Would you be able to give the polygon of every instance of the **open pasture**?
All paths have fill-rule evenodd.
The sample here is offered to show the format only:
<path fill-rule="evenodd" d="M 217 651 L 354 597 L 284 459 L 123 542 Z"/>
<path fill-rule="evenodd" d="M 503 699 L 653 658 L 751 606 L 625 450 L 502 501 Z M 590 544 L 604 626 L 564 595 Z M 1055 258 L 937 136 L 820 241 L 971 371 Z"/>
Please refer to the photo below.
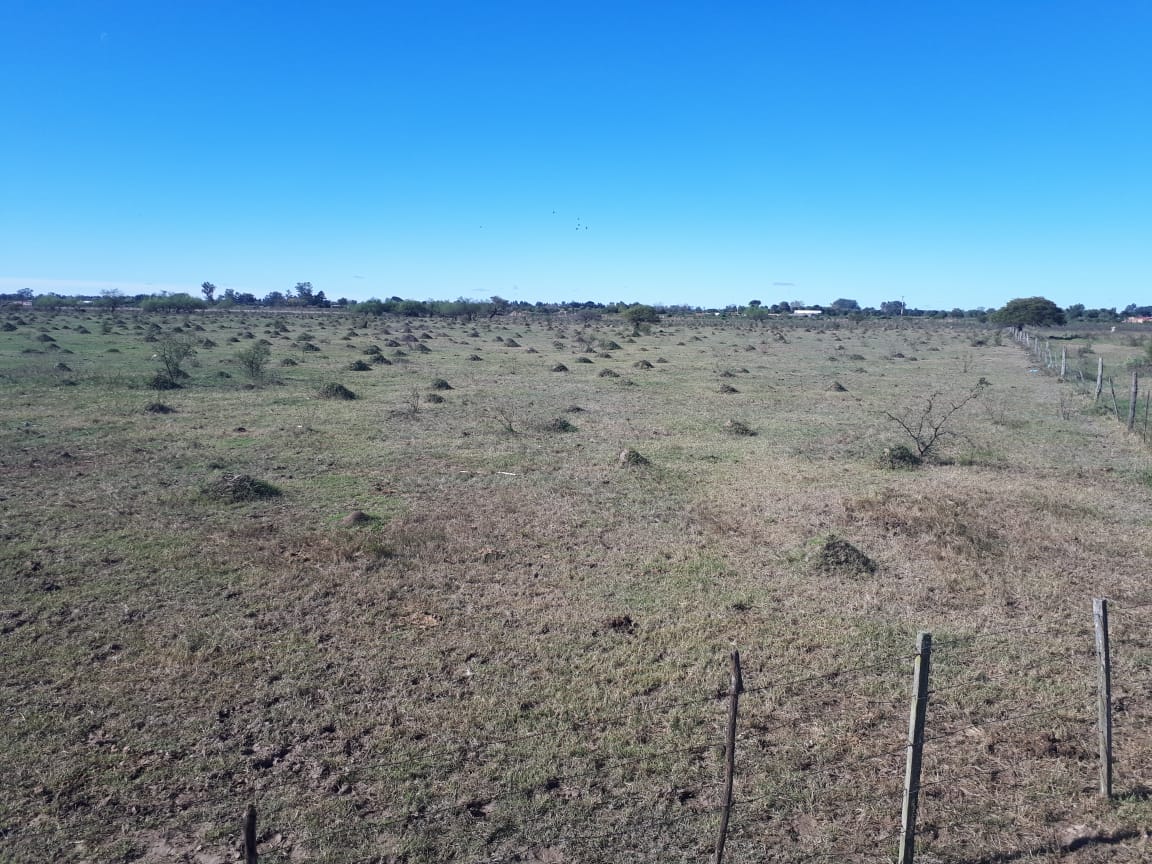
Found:
<path fill-rule="evenodd" d="M 15 310 L 0 313 L 0 651 L 3 667 L 0 860 L 231 862 L 248 802 L 259 808 L 261 862 L 705 861 L 711 853 L 720 797 L 729 651 L 741 650 L 744 686 L 729 861 L 890 861 L 897 832 L 914 635 L 930 630 L 939 645 L 925 771 L 920 847 L 927 861 L 1143 860 L 1152 759 L 1148 582 L 1152 529 L 1148 450 L 1067 383 L 1037 372 L 1024 351 L 993 329 L 912 321 L 765 322 L 671 319 L 638 331 L 620 322 L 544 316 L 463 322 L 229 311 L 184 317 Z M 1118 802 L 1097 801 L 1091 598 L 1115 598 Z M 923 467 L 892 467 L 891 448 L 915 444 L 893 417 L 912 425 L 968 398 Z M 1141 351 L 1125 334 L 1097 334 L 1091 350 L 1122 360 Z M 165 358 L 177 359 L 176 389 L 152 389 Z M 264 341 L 269 352 L 261 372 L 238 356 Z"/>

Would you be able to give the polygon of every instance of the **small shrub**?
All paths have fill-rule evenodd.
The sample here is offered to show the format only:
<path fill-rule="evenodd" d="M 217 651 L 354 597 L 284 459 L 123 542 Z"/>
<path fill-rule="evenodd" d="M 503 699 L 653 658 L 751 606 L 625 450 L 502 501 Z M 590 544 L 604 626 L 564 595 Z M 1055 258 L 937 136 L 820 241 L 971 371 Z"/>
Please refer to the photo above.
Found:
<path fill-rule="evenodd" d="M 564 418 L 554 418 L 544 423 L 541 427 L 542 431 L 562 433 L 573 432 L 577 430 L 577 427 Z"/>
<path fill-rule="evenodd" d="M 348 371 L 370 371 L 372 367 L 369 363 L 359 359 L 357 359 L 347 366 Z"/>
<path fill-rule="evenodd" d="M 177 409 L 160 402 L 151 402 L 144 408 L 144 412 L 164 415 L 168 414 L 175 413 Z"/>
<path fill-rule="evenodd" d="M 429 393 L 424 397 L 424 401 L 430 404 L 440 404 L 446 402 L 445 398 L 437 393 Z"/>
<path fill-rule="evenodd" d="M 743 421 L 730 419 L 724 423 L 724 430 L 731 435 L 740 436 L 755 436 L 757 433 Z"/>
<path fill-rule="evenodd" d="M 917 453 L 907 446 L 902 444 L 898 444 L 887 448 L 883 452 L 880 459 L 881 467 L 897 470 L 902 469 L 912 469 L 920 466 L 923 460 Z"/>
<path fill-rule="evenodd" d="M 279 364 L 282 367 L 294 367 L 299 365 L 297 361 L 291 358 L 283 358 Z"/>
<path fill-rule="evenodd" d="M 724 383 L 718 388 L 718 392 L 724 394 L 734 394 L 739 393 L 738 389 L 726 383 Z"/>
<path fill-rule="evenodd" d="M 430 386 L 431 390 L 446 391 L 454 389 L 445 379 L 438 378 L 433 380 Z"/>
<path fill-rule="evenodd" d="M 358 398 L 356 394 L 341 384 L 332 382 L 324 385 L 318 392 L 318 396 L 325 399 L 350 401 Z"/>
<path fill-rule="evenodd" d="M 614 371 L 610 369 L 603 369 L 598 373 L 598 377 L 603 378 L 618 378 L 619 374 Z"/>
<path fill-rule="evenodd" d="M 633 449 L 624 449 L 618 456 L 617 460 L 619 467 L 642 467 L 650 464 L 649 460 Z"/>
<path fill-rule="evenodd" d="M 550 371 L 563 373 L 564 372 L 568 372 L 569 370 L 567 366 L 561 363 L 559 363 L 553 366 L 552 366 Z"/>
<path fill-rule="evenodd" d="M 271 349 L 266 343 L 258 342 L 240 351 L 235 355 L 248 377 L 254 380 L 262 379 L 267 364 L 271 355 Z"/>
<path fill-rule="evenodd" d="M 182 385 L 163 372 L 158 372 L 146 381 L 146 386 L 152 389 L 160 391 L 180 389 Z"/>

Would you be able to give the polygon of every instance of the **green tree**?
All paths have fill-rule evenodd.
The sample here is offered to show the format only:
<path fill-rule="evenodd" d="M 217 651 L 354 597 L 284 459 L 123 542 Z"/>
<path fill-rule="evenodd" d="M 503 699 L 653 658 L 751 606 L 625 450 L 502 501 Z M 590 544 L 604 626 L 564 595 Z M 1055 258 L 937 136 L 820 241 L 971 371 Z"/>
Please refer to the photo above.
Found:
<path fill-rule="evenodd" d="M 634 324 L 649 323 L 657 323 L 661 320 L 659 312 L 653 307 L 649 305 L 639 304 L 635 304 L 623 310 L 623 315 L 624 319 Z"/>
<path fill-rule="evenodd" d="M 125 297 L 119 289 L 114 288 L 100 290 L 101 298 L 98 305 L 110 312 L 115 312 L 125 301 Z"/>
<path fill-rule="evenodd" d="M 216 291 L 216 286 L 212 283 L 207 281 L 201 284 L 201 291 L 203 294 L 207 303 L 212 304 L 214 300 L 214 295 Z"/>
<path fill-rule="evenodd" d="M 298 282 L 295 286 L 296 298 L 297 302 L 301 305 L 309 306 L 314 305 L 314 290 L 311 282 Z"/>
<path fill-rule="evenodd" d="M 167 294 L 155 295 L 144 298 L 140 304 L 140 308 L 145 312 L 165 311 L 188 312 L 204 308 L 206 304 L 202 299 L 193 297 L 185 292 L 175 294 Z"/>
<path fill-rule="evenodd" d="M 990 317 L 994 323 L 1012 326 L 1057 326 L 1066 324 L 1065 312 L 1053 302 L 1042 297 L 1014 298 Z"/>

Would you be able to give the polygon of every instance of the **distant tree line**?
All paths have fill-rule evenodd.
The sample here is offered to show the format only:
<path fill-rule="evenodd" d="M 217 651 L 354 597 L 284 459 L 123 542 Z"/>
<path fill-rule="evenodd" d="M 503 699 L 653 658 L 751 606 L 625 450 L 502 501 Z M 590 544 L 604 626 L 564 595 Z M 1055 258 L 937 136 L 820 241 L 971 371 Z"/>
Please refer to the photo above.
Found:
<path fill-rule="evenodd" d="M 654 323 L 665 317 L 697 315 L 758 320 L 794 315 L 799 310 L 819 312 L 821 317 L 836 317 L 856 320 L 899 317 L 941 319 L 966 319 L 1009 326 L 1056 326 L 1075 321 L 1110 323 L 1129 317 L 1152 317 L 1152 306 L 1127 305 L 1120 313 L 1114 308 L 1090 308 L 1078 303 L 1063 309 L 1043 297 L 1013 299 L 1000 309 L 922 309 L 907 306 L 903 300 L 884 301 L 877 307 L 862 307 L 855 299 L 839 298 L 827 305 L 807 304 L 800 300 L 782 300 L 767 306 L 756 298 L 743 305 L 731 305 L 720 308 L 685 305 L 652 305 L 622 302 L 568 301 L 556 303 L 511 301 L 495 295 L 486 300 L 459 298 L 454 300 L 410 299 L 399 296 L 356 302 L 343 298 L 330 301 L 322 290 L 315 290 L 311 282 L 299 282 L 286 291 L 272 291 L 261 297 L 229 288 L 220 292 L 212 282 L 201 283 L 201 298 L 185 292 L 127 295 L 113 288 L 96 295 L 67 296 L 51 293 L 36 295 L 30 288 L 0 295 L 0 304 L 30 304 L 38 308 L 96 307 L 110 311 L 131 306 L 146 311 L 190 312 L 213 308 L 338 308 L 368 315 L 395 315 L 414 318 L 449 318 L 468 321 L 497 317 L 515 312 L 543 314 L 569 313 L 590 320 L 606 315 L 618 315 L 634 325 Z"/>

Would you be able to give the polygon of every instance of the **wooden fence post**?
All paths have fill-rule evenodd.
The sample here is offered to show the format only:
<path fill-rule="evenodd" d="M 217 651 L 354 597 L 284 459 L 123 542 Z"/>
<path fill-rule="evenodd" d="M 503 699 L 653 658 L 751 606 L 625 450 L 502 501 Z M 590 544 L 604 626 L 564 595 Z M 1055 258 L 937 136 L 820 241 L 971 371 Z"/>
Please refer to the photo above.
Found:
<path fill-rule="evenodd" d="M 1109 377 L 1108 382 L 1109 380 L 1110 391 L 1114 409 L 1114 414 L 1117 421 L 1121 419 L 1119 414 L 1118 403 L 1115 391 L 1113 378 Z"/>
<path fill-rule="evenodd" d="M 931 633 L 919 632 L 917 639 L 917 654 L 914 665 L 914 679 L 908 738 L 908 747 L 902 813 L 902 827 L 898 860 L 899 864 L 913 864 L 915 851 L 915 832 L 927 706 L 928 702 L 931 653 Z"/>
<path fill-rule="evenodd" d="M 731 655 L 731 671 L 728 718 L 725 748 L 725 786 L 723 796 L 723 804 L 713 860 L 714 864 L 722 864 L 725 845 L 732 804 L 732 794 L 735 760 L 735 747 L 739 696 L 743 691 L 739 652 L 734 650 Z"/>
<path fill-rule="evenodd" d="M 243 851 L 245 864 L 258 864 L 258 857 L 256 836 L 256 810 L 254 804 L 249 804 L 245 815 L 244 826 Z"/>
<path fill-rule="evenodd" d="M 1063 347 L 1062 346 L 1060 368 L 1060 380 L 1065 380 L 1067 369 L 1067 346 Z"/>
<path fill-rule="evenodd" d="M 1103 379 L 1103 358 L 1098 356 L 1098 364 L 1097 377 L 1094 395 L 1094 403 L 1098 403 L 1102 393 Z"/>
<path fill-rule="evenodd" d="M 1138 397 L 1138 373 L 1133 370 L 1130 393 L 1130 398 L 1127 422 L 1127 429 L 1130 433 L 1134 427 L 1136 417 Z"/>
<path fill-rule="evenodd" d="M 1098 679 L 1098 730 L 1100 763 L 1099 767 L 1100 795 L 1111 799 L 1113 782 L 1112 769 L 1112 734 L 1110 648 L 1108 630 L 1108 601 L 1102 597 L 1093 600 L 1093 610 Z"/>

